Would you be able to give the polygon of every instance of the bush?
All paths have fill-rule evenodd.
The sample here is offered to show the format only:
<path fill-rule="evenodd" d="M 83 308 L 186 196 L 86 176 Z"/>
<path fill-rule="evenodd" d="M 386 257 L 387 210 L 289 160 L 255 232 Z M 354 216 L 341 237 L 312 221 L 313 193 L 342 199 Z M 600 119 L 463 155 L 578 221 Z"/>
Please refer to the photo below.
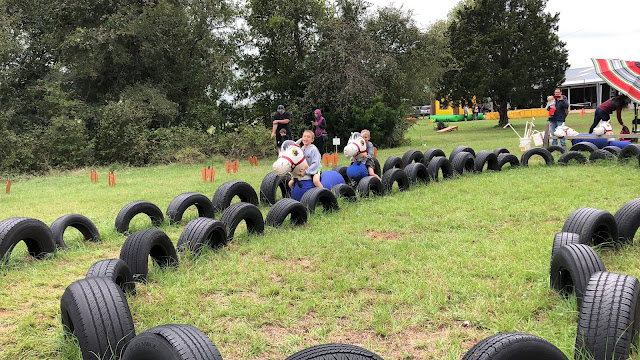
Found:
<path fill-rule="evenodd" d="M 216 133 L 214 137 L 214 149 L 216 153 L 219 153 L 229 158 L 236 159 L 242 159 L 250 156 L 265 157 L 265 156 L 275 154 L 275 140 L 270 138 L 271 129 L 268 129 L 261 125 L 251 126 L 247 125 L 238 127 L 236 132 L 230 133 L 224 133 L 220 134 Z"/>
<path fill-rule="evenodd" d="M 149 134 L 149 154 L 151 163 L 168 163 L 176 161 L 183 163 L 192 163 L 204 160 L 208 156 L 213 155 L 214 150 L 213 140 L 211 136 L 205 132 L 185 127 L 174 127 L 157 129 Z"/>
<path fill-rule="evenodd" d="M 51 125 L 45 130 L 44 149 L 46 150 L 45 157 L 50 166 L 54 167 L 67 169 L 79 167 L 89 164 L 93 161 L 92 156 L 93 145 L 88 141 L 85 125 L 83 121 L 79 119 L 71 119 L 65 116 L 61 116 L 52 118 Z"/>
<path fill-rule="evenodd" d="M 396 109 L 386 106 L 378 97 L 371 107 L 365 109 L 358 107 L 353 107 L 352 114 L 353 122 L 351 131 L 359 131 L 365 128 L 371 131 L 372 142 L 381 147 L 396 147 L 404 144 L 405 140 L 404 136 L 411 124 L 406 118 L 407 109 L 401 106 Z"/>

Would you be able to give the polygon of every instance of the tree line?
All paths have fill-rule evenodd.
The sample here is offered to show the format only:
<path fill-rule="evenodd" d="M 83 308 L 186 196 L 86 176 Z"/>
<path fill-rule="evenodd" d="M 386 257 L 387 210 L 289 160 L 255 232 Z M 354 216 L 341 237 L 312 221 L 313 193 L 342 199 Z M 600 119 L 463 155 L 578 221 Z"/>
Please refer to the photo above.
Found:
<path fill-rule="evenodd" d="M 466 70 L 485 66 L 482 59 L 457 55 L 456 46 L 491 41 L 469 31 L 482 30 L 482 20 L 472 22 L 463 15 L 487 6 L 518 13 L 532 1 L 481 0 L 461 2 L 447 18 L 425 29 L 419 29 L 409 12 L 391 6 L 373 10 L 364 0 L 248 0 L 238 3 L 228 0 L 50 0 L 0 0 L 0 172 L 42 172 L 54 168 L 64 169 L 113 163 L 140 165 L 178 161 L 200 161 L 216 153 L 232 157 L 272 154 L 274 145 L 266 128 L 277 105 L 284 104 L 293 116 L 293 133 L 309 128 L 313 109 L 321 108 L 328 121 L 330 135 L 346 138 L 350 131 L 369 128 L 378 146 L 395 146 L 403 143 L 410 105 L 429 103 L 434 96 L 462 99 L 471 94 L 498 97 L 481 78 L 472 82 L 464 80 Z M 544 13 L 544 1 L 539 0 L 538 11 L 526 13 L 533 19 L 548 16 L 548 22 L 534 23 L 552 37 L 558 19 Z M 548 74 L 541 70 L 539 76 L 507 82 L 512 89 L 524 82 L 537 81 Z M 530 30 L 532 39 L 543 47 L 552 44 Z M 547 91 L 546 82 L 526 85 Z M 557 64 L 557 58 L 546 56 L 547 64 Z M 509 22 L 522 22 L 522 17 L 513 15 Z M 555 42 L 562 56 L 562 42 Z M 526 59 L 526 52 L 512 63 Z M 537 59 L 526 66 L 538 67 Z M 547 76 L 552 84 L 560 80 Z"/>

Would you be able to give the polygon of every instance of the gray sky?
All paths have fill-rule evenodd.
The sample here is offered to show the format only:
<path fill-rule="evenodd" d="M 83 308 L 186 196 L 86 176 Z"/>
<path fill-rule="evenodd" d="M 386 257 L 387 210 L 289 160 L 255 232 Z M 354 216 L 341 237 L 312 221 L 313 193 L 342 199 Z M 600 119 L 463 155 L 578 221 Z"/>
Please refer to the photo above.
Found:
<path fill-rule="evenodd" d="M 614 58 L 628 60 L 640 61 L 640 0 L 625 0 L 599 1 L 596 7 L 596 0 L 547 0 L 547 12 L 560 12 L 559 31 L 559 37 L 565 42 L 569 55 L 569 63 L 571 68 L 592 66 L 591 58 Z M 376 6 L 384 6 L 392 4 L 405 10 L 413 9 L 414 17 L 421 28 L 425 29 L 431 24 L 446 17 L 448 13 L 459 1 L 451 0 L 406 0 L 402 1 L 394 0 L 368 0 Z"/>

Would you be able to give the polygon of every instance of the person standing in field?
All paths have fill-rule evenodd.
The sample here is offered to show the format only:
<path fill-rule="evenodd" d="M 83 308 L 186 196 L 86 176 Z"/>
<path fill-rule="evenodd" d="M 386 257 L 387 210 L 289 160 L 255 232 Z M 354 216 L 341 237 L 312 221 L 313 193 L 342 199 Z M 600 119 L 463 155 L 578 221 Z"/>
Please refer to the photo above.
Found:
<path fill-rule="evenodd" d="M 276 113 L 273 116 L 273 125 L 272 129 L 271 138 L 276 138 L 276 144 L 278 153 L 282 144 L 286 139 L 291 139 L 291 131 L 290 126 L 291 116 L 289 112 L 285 110 L 284 105 L 278 105 Z M 283 130 L 285 130 L 287 136 L 282 137 L 281 132 Z"/>

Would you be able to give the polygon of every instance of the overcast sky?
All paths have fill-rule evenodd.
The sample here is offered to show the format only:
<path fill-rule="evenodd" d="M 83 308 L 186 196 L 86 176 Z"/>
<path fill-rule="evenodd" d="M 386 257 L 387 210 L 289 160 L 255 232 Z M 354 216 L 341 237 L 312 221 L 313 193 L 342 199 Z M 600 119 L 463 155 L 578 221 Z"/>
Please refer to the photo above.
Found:
<path fill-rule="evenodd" d="M 591 4 L 597 3 L 593 0 L 547 0 L 547 12 L 560 13 L 559 30 L 559 36 L 566 44 L 569 56 L 568 61 L 571 68 L 586 67 L 592 66 L 591 58 L 614 58 L 628 60 L 640 61 L 640 0 L 621 0 L 599 1 L 597 6 Z M 425 29 L 430 25 L 441 19 L 446 19 L 448 13 L 459 1 L 451 0 L 368 0 L 376 6 L 385 6 L 390 4 L 407 10 L 411 9 L 414 13 L 414 17 L 421 28 Z"/>

